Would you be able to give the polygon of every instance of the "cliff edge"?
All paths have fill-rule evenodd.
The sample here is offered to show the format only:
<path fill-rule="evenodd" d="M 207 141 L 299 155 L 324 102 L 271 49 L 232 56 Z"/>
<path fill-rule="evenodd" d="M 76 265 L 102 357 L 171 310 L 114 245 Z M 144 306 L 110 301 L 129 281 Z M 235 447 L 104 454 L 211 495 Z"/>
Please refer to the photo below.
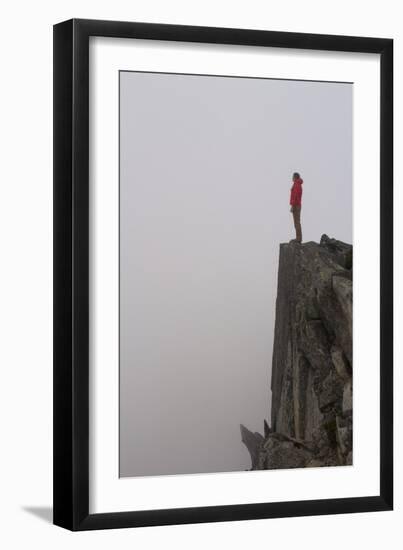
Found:
<path fill-rule="evenodd" d="M 253 433 L 241 425 L 241 436 L 251 455 L 253 470 L 284 468 L 345 465 L 352 464 L 352 246 L 323 235 L 319 244 L 314 242 L 280 244 L 275 329 L 273 349 L 271 386 L 272 397 L 270 426 L 264 421 L 264 435 Z"/>

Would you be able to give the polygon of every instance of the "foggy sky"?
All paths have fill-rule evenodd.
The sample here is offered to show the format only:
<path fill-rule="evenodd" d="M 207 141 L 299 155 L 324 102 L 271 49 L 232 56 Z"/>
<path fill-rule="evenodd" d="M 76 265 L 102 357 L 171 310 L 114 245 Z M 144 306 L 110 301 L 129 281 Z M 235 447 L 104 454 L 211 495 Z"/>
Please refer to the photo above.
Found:
<path fill-rule="evenodd" d="M 352 243 L 352 84 L 123 72 L 120 76 L 120 476 L 133 476 L 245 470 L 250 467 L 249 453 L 241 442 L 239 424 L 244 423 L 250 430 L 263 432 L 263 418 L 269 419 L 271 367 L 279 244 L 295 237 L 289 203 L 292 171 L 299 171 L 304 181 L 301 220 L 304 240 L 319 240 L 323 233 Z"/>

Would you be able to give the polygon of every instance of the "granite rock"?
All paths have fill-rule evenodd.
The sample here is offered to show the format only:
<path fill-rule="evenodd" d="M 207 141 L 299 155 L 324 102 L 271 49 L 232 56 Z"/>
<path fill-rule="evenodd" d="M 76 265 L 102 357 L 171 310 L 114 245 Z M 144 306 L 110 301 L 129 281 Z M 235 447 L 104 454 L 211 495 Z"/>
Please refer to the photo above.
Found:
<path fill-rule="evenodd" d="M 242 440 L 248 448 L 252 461 L 252 469 L 269 469 L 331 466 L 352 464 L 352 295 L 353 252 L 351 245 L 323 235 L 319 243 L 309 242 L 302 244 L 293 242 L 280 245 L 274 340 L 273 349 L 271 383 L 272 400 L 270 427 L 265 419 L 264 434 L 254 433 L 241 426 Z"/>

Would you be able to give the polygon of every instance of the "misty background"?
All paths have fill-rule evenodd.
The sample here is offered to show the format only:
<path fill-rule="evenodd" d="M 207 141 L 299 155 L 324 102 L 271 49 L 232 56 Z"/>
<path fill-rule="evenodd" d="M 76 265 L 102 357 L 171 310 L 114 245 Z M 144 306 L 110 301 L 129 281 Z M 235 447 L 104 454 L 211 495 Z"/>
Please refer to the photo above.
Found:
<path fill-rule="evenodd" d="M 304 241 L 319 241 L 322 233 L 352 243 L 352 84 L 130 72 L 120 72 L 120 476 L 134 476 L 231 471 L 250 469 L 250 456 L 240 437 L 239 423 L 262 433 L 264 417 L 270 422 L 270 385 L 279 244 L 295 237 L 289 202 L 292 172 L 299 171 L 304 181 L 301 218 Z"/>

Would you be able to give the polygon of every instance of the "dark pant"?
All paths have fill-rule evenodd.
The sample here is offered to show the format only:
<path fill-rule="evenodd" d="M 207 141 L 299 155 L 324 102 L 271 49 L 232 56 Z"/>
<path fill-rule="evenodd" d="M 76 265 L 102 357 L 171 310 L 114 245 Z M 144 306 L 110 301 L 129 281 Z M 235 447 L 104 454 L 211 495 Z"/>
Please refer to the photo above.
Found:
<path fill-rule="evenodd" d="M 296 239 L 298 242 L 302 242 L 302 231 L 300 217 L 301 219 L 301 206 L 293 206 L 293 208 L 292 212 L 294 221 L 294 225 L 296 232 Z"/>

